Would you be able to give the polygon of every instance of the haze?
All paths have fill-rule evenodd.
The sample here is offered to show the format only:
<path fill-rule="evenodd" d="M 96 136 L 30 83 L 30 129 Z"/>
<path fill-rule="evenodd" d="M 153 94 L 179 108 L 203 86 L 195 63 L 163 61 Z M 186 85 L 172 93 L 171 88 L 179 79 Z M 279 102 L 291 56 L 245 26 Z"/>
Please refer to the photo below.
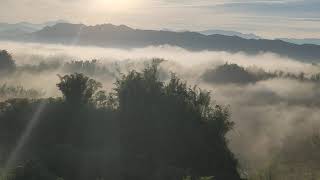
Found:
<path fill-rule="evenodd" d="M 269 38 L 320 38 L 319 32 L 320 30 L 320 2 L 316 0 L 273 0 L 267 1 L 247 0 L 243 1 L 231 0 L 221 0 L 217 1 L 205 0 L 136 0 L 119 0 L 115 1 L 107 0 L 57 0 L 53 1 L 49 0 L 2 0 L 0 10 L 1 14 L 0 18 L 0 22 L 14 23 L 24 21 L 39 23 L 51 20 L 63 19 L 74 23 L 97 24 L 109 23 L 118 24 L 125 24 L 136 28 L 149 29 L 191 30 L 195 31 L 211 29 L 215 29 L 232 30 L 247 33 L 254 33 L 262 37 Z"/>
<path fill-rule="evenodd" d="M 0 180 L 187 180 L 315 180 L 320 178 L 320 0 L 122 0 L 1 0 L 0 5 Z"/>

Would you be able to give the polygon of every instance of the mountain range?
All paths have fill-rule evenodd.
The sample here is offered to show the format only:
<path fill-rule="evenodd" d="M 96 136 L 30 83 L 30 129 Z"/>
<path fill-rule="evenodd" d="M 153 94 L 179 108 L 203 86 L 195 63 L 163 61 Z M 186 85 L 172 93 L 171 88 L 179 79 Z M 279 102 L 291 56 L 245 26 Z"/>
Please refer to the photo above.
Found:
<path fill-rule="evenodd" d="M 217 34 L 207 35 L 196 32 L 181 32 L 149 30 L 134 29 L 124 25 L 117 26 L 110 24 L 105 24 L 92 26 L 88 26 L 81 24 L 59 23 L 52 26 L 46 26 L 42 29 L 31 32 L 25 33 L 22 35 L 8 38 L 8 39 L 21 41 L 36 42 L 55 43 L 71 45 L 84 45 L 120 48 L 134 48 L 150 46 L 169 45 L 182 47 L 188 50 L 197 51 L 207 50 L 233 52 L 231 53 L 242 52 L 250 54 L 257 54 L 263 52 L 271 52 L 283 56 L 311 62 L 318 62 L 320 59 L 320 46 L 316 45 L 306 44 L 301 45 L 290 43 L 280 40 L 252 39 L 247 39 L 236 36 L 229 36 Z"/>
<path fill-rule="evenodd" d="M 15 37 L 24 35 L 30 33 L 38 31 L 47 26 L 51 26 L 55 25 L 59 23 L 66 23 L 66 21 L 62 20 L 59 20 L 55 21 L 49 21 L 44 23 L 38 24 L 31 23 L 27 22 L 22 22 L 13 24 L 5 23 L 0 23 L 0 38 L 5 39 L 15 38 Z"/>
<path fill-rule="evenodd" d="M 236 36 L 247 39 L 262 39 L 262 38 L 252 33 L 248 34 L 243 33 L 235 31 L 220 30 L 213 29 L 209 30 L 199 31 L 199 33 L 206 35 L 212 35 L 216 34 L 228 36 Z"/>
<path fill-rule="evenodd" d="M 320 39 L 314 38 L 297 39 L 294 38 L 281 38 L 279 39 L 284 41 L 293 43 L 302 45 L 303 44 L 311 44 L 320 45 Z"/>
<path fill-rule="evenodd" d="M 206 30 L 204 31 L 199 31 L 199 33 L 206 35 L 210 35 L 217 34 L 229 36 L 236 36 L 247 39 L 263 39 L 263 38 L 252 33 L 247 34 L 235 31 L 217 30 Z M 306 38 L 302 39 L 292 38 L 278 38 L 276 39 L 281 40 L 287 42 L 301 45 L 305 44 L 309 44 L 320 45 L 320 39 L 314 38 Z"/>

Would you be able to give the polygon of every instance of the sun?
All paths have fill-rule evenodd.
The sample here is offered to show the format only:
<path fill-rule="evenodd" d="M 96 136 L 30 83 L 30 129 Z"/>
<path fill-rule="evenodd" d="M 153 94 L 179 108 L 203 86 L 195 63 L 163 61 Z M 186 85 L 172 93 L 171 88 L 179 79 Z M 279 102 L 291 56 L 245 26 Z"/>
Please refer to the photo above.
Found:
<path fill-rule="evenodd" d="M 105 11 L 118 12 L 127 11 L 131 9 L 136 8 L 140 5 L 142 0 L 94 0 L 92 4 L 93 7 L 94 5 L 94 9 L 95 9 L 98 11 Z"/>

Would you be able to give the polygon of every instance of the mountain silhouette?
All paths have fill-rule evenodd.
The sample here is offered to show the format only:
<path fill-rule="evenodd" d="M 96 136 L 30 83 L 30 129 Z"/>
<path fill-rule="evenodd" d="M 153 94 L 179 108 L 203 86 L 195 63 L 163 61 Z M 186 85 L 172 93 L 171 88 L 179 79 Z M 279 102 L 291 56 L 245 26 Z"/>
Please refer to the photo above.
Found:
<path fill-rule="evenodd" d="M 282 38 L 279 40 L 281 40 L 292 43 L 297 44 L 301 44 L 299 45 L 305 44 L 309 44 L 320 45 L 320 39 L 314 38 L 297 39 L 295 38 Z"/>
<path fill-rule="evenodd" d="M 219 30 L 214 29 L 210 29 L 210 30 L 199 31 L 199 33 L 206 35 L 212 35 L 216 34 L 228 36 L 236 36 L 246 39 L 262 39 L 262 38 L 256 35 L 251 33 L 249 34 L 247 34 L 235 31 Z"/>
<path fill-rule="evenodd" d="M 293 58 L 304 61 L 315 62 L 320 60 L 320 46 L 308 44 L 302 45 L 295 44 L 279 40 L 253 39 L 247 39 L 235 36 L 228 36 L 216 34 L 210 35 L 206 35 L 195 32 L 180 32 L 134 29 L 124 25 L 117 26 L 110 24 L 105 24 L 92 26 L 88 26 L 81 24 L 59 23 L 52 26 L 48 26 L 38 31 L 30 33 L 20 37 L 20 40 L 36 42 L 55 43 L 71 45 L 88 45 L 119 48 L 134 48 L 150 46 L 168 45 L 177 46 L 193 51 L 211 50 L 214 51 L 224 51 L 233 53 L 240 52 L 244 52 L 250 54 L 258 54 L 264 52 L 270 52 L 278 54 L 282 56 Z"/>
<path fill-rule="evenodd" d="M 7 23 L 0 23 L 0 38 L 3 39 L 15 39 L 25 35 L 29 33 L 32 33 L 38 31 L 47 26 L 53 26 L 59 23 L 64 23 L 67 21 L 62 20 L 59 20 L 55 21 L 50 21 L 39 24 L 37 24 L 26 22 L 22 22 L 13 24 Z"/>

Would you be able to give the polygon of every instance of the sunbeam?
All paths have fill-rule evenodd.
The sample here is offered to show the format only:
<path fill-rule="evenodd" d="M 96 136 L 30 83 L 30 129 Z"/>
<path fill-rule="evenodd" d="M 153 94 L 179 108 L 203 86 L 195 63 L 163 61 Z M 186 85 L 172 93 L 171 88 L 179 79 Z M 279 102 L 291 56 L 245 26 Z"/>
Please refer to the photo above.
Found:
<path fill-rule="evenodd" d="M 36 127 L 39 120 L 41 114 L 46 106 L 46 102 L 41 102 L 41 103 L 36 110 L 32 118 L 26 127 L 20 138 L 17 143 L 15 148 L 14 149 L 10 154 L 5 164 L 4 168 L 5 170 L 9 170 L 15 164 L 20 152 L 24 146 L 27 142 L 35 127 Z"/>

